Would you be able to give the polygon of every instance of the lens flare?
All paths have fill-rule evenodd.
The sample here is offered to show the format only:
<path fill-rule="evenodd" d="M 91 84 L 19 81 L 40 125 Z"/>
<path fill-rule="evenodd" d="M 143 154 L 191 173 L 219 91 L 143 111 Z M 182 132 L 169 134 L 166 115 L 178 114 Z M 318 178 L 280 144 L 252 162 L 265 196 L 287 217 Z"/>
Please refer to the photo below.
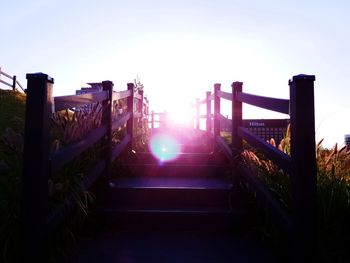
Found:
<path fill-rule="evenodd" d="M 180 152 L 180 147 L 181 149 L 179 142 L 172 136 L 167 134 L 159 133 L 157 134 L 156 134 L 151 137 L 149 146 L 150 150 L 154 157 L 156 157 L 160 162 L 164 162 L 171 161 L 177 158 Z"/>

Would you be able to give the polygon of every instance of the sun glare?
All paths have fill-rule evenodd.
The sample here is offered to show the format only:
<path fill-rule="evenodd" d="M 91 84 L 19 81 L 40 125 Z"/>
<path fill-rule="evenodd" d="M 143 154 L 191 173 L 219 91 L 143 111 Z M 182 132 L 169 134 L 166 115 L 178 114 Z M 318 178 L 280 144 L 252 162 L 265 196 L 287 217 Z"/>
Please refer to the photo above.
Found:
<path fill-rule="evenodd" d="M 181 150 L 181 149 L 180 145 L 178 141 L 175 137 L 165 133 L 159 133 L 154 135 L 153 135 L 150 140 L 150 145 L 149 143 L 150 150 L 153 156 L 158 159 L 160 163 L 171 161 L 177 158 Z"/>

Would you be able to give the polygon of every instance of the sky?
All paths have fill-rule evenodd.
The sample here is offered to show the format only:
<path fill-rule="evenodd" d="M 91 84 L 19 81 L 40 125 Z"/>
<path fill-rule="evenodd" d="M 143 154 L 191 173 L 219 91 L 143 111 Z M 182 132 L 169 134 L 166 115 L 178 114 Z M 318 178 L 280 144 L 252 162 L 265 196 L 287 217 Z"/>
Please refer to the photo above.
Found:
<path fill-rule="evenodd" d="M 344 145 L 344 134 L 350 134 L 350 95 L 348 79 L 350 71 L 350 2 L 345 0 L 324 1 L 302 0 L 178 0 L 174 1 L 108 0 L 91 1 L 87 0 L 66 1 L 40 0 L 25 1 L 13 0 L 1 2 L 0 53 L 0 67 L 7 73 L 17 76 L 22 85 L 26 85 L 26 73 L 43 72 L 54 78 L 54 96 L 71 95 L 89 82 L 114 81 L 114 90 L 125 90 L 128 82 L 132 82 L 138 77 L 144 85 L 146 95 L 149 99 L 151 111 L 176 111 L 186 114 L 189 104 L 197 98 L 204 98 L 206 91 L 213 91 L 214 83 L 221 83 L 222 90 L 230 92 L 232 81 L 241 81 L 245 92 L 265 96 L 289 99 L 288 80 L 299 74 L 316 75 L 315 88 L 316 140 L 324 139 L 324 146 L 330 148 L 336 143 Z M 288 118 L 288 116 L 276 114 L 249 106 L 243 106 L 244 118 Z M 222 105 L 223 115 L 231 115 L 228 102 Z"/>

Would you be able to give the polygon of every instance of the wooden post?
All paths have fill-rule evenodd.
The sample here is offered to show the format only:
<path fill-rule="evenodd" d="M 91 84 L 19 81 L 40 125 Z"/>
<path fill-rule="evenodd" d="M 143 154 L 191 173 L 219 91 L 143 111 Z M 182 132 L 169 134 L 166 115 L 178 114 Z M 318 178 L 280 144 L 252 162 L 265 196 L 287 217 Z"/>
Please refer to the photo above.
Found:
<path fill-rule="evenodd" d="M 211 92 L 209 91 L 207 91 L 206 96 L 206 104 L 207 110 L 206 108 L 207 113 L 206 122 L 206 127 L 208 138 L 210 137 L 212 127 L 211 126 Z"/>
<path fill-rule="evenodd" d="M 113 86 L 114 86 L 112 81 L 103 81 L 102 83 L 103 91 L 107 91 L 109 95 L 108 94 L 108 99 L 102 102 L 102 110 L 103 108 L 102 117 L 102 125 L 106 126 L 107 128 L 106 134 L 104 137 L 104 145 L 102 153 L 104 158 L 108 161 L 107 162 L 105 170 L 103 174 L 108 178 L 109 178 L 110 174 L 110 170 L 112 159 L 112 122 L 113 100 Z"/>
<path fill-rule="evenodd" d="M 198 131 L 200 128 L 200 100 L 198 97 L 196 100 L 196 126 L 195 126 Z"/>
<path fill-rule="evenodd" d="M 140 90 L 138 91 L 141 96 L 141 101 L 140 99 L 138 106 L 139 104 L 138 112 L 141 114 L 139 119 L 138 120 L 139 125 L 138 126 L 140 127 L 136 127 L 139 129 L 139 132 L 142 132 L 143 124 L 143 118 L 144 114 L 143 113 L 144 97 L 144 91 L 142 90 Z"/>
<path fill-rule="evenodd" d="M 131 113 L 131 117 L 130 118 L 127 122 L 127 134 L 130 135 L 130 139 L 131 139 L 127 147 L 129 152 L 133 151 L 132 150 L 133 137 L 134 125 L 134 83 L 129 83 L 127 84 L 127 88 L 130 92 L 131 90 L 131 94 L 127 99 L 127 111 Z"/>
<path fill-rule="evenodd" d="M 151 128 L 153 131 L 154 127 L 154 111 L 152 111 L 151 114 Z"/>
<path fill-rule="evenodd" d="M 315 127 L 314 104 L 314 86 L 315 76 L 309 75 L 296 75 L 289 81 L 290 91 L 290 112 L 291 134 L 291 153 L 293 169 L 291 177 L 291 186 L 294 214 L 294 236 L 293 240 L 296 249 L 293 253 L 299 262 L 315 262 L 315 255 L 317 255 L 317 176 L 315 146 Z"/>
<path fill-rule="evenodd" d="M 49 168 L 49 134 L 50 120 L 54 107 L 53 102 L 52 91 L 54 80 L 46 74 L 40 73 L 26 74 L 27 82 L 27 90 L 24 141 L 23 165 L 22 180 L 21 215 L 20 221 L 21 223 L 21 251 L 20 255 L 22 262 L 47 262 L 48 252 L 47 242 L 48 237 L 46 220 L 48 213 L 48 190 Z"/>
<path fill-rule="evenodd" d="M 215 84 L 214 85 L 214 142 L 216 136 L 220 136 L 220 98 L 218 95 L 219 90 L 220 92 L 221 84 L 217 83 Z"/>
<path fill-rule="evenodd" d="M 233 82 L 231 86 L 232 88 L 232 123 L 231 129 L 232 147 L 232 153 L 234 158 L 242 152 L 243 148 L 242 142 L 242 138 L 238 136 L 238 127 L 242 126 L 242 102 L 236 100 L 238 92 L 242 92 L 242 88 L 243 84 L 242 82 Z"/>
<path fill-rule="evenodd" d="M 16 89 L 16 76 L 14 75 L 12 79 L 13 79 L 13 83 L 12 88 L 14 92 Z"/>

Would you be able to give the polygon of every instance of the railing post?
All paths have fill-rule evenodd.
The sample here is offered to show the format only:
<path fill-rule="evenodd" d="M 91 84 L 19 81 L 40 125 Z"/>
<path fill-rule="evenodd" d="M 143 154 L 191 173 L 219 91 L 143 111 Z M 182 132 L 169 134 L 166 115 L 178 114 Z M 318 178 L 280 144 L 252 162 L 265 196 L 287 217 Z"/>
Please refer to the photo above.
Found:
<path fill-rule="evenodd" d="M 220 92 L 221 84 L 217 83 L 215 84 L 214 85 L 214 140 L 216 136 L 220 136 L 220 98 L 218 95 L 219 90 Z"/>
<path fill-rule="evenodd" d="M 216 143 L 216 137 L 219 136 L 220 136 L 220 115 L 221 117 L 220 108 L 220 98 L 218 95 L 219 90 L 220 92 L 221 84 L 217 83 L 215 84 L 214 85 L 214 141 L 213 139 L 214 145 L 214 151 L 218 151 L 218 147 Z"/>
<path fill-rule="evenodd" d="M 291 189 L 293 201 L 294 217 L 294 235 L 293 239 L 296 251 L 292 254 L 297 254 L 298 261 L 309 262 L 315 262 L 315 255 L 317 255 L 317 176 L 315 146 L 315 126 L 314 103 L 314 86 L 315 76 L 309 75 L 296 75 L 289 81 L 290 91 L 290 112 L 291 134 L 291 153 L 293 168 L 293 172 L 291 178 Z"/>
<path fill-rule="evenodd" d="M 196 126 L 195 126 L 198 131 L 200 128 L 200 100 L 198 97 L 196 100 Z"/>
<path fill-rule="evenodd" d="M 134 83 L 129 83 L 127 84 L 127 88 L 131 93 L 131 94 L 127 99 L 127 111 L 131 113 L 131 117 L 130 118 L 127 122 L 127 134 L 130 135 L 130 141 L 127 147 L 129 152 L 133 151 L 132 150 L 133 141 L 134 133 L 133 135 L 134 129 Z"/>
<path fill-rule="evenodd" d="M 154 111 L 152 111 L 151 114 L 151 128 L 153 131 L 154 127 Z"/>
<path fill-rule="evenodd" d="M 103 91 L 107 91 L 109 95 L 107 100 L 103 101 L 102 104 L 102 110 L 103 108 L 102 117 L 102 125 L 106 126 L 107 127 L 106 134 L 104 138 L 103 159 L 104 157 L 107 161 L 106 166 L 104 173 L 104 175 L 108 178 L 110 174 L 110 168 L 112 160 L 112 125 L 113 97 L 113 86 L 114 86 L 112 81 L 103 81 L 102 83 Z"/>
<path fill-rule="evenodd" d="M 13 79 L 13 83 L 12 88 L 14 92 L 16 89 L 16 76 L 14 75 L 12 79 Z"/>
<path fill-rule="evenodd" d="M 140 118 L 138 120 L 138 124 L 139 124 L 137 128 L 142 132 L 143 124 L 143 118 L 144 114 L 143 114 L 144 92 L 143 90 L 140 90 L 138 91 L 141 96 L 141 100 L 139 102 L 138 107 L 138 111 L 140 114 Z"/>
<path fill-rule="evenodd" d="M 22 180 L 21 213 L 21 251 L 20 256 L 23 262 L 47 262 L 48 258 L 48 246 L 47 248 L 48 237 L 46 220 L 48 213 L 48 190 L 49 168 L 49 146 L 50 140 L 49 136 L 50 120 L 53 110 L 53 101 L 52 92 L 54 79 L 45 74 L 39 72 L 34 74 L 27 74 L 27 88 L 26 109 L 24 139 L 23 165 Z"/>
<path fill-rule="evenodd" d="M 239 155 L 242 151 L 243 149 L 242 138 L 238 136 L 238 127 L 242 126 L 242 102 L 241 102 L 236 99 L 239 92 L 242 92 L 242 88 L 243 84 L 242 82 L 233 82 L 231 86 L 232 88 L 232 122 L 231 129 L 232 149 L 232 153 L 234 158 Z"/>
<path fill-rule="evenodd" d="M 212 129 L 211 124 L 211 92 L 209 91 L 207 91 L 206 96 L 206 104 L 207 110 L 206 108 L 207 113 L 206 118 L 206 128 L 208 137 L 208 139 L 211 133 L 211 127 Z"/>

